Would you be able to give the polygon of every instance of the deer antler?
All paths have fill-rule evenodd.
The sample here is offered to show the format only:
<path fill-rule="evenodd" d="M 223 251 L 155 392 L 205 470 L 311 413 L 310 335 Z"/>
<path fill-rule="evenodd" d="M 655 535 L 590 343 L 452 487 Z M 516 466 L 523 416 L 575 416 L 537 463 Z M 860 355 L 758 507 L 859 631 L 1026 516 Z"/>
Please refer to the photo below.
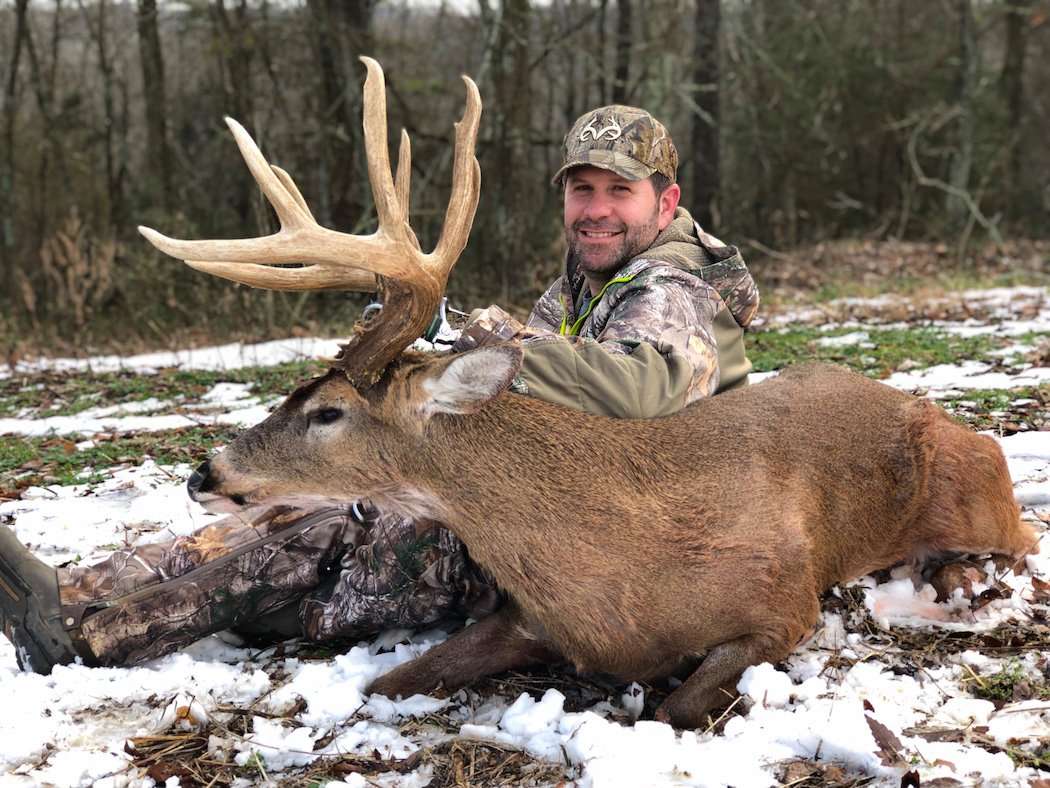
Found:
<path fill-rule="evenodd" d="M 249 170 L 276 211 L 282 229 L 270 236 L 236 240 L 177 240 L 141 225 L 138 230 L 158 249 L 182 260 L 195 269 L 255 287 L 292 290 L 339 289 L 380 291 L 384 307 L 378 317 L 355 327 L 353 336 L 340 350 L 337 363 L 355 385 L 369 385 L 402 350 L 423 332 L 439 303 L 450 272 L 466 244 L 479 199 L 481 170 L 474 154 L 482 104 L 476 84 L 464 75 L 467 93 L 464 116 L 455 126 L 455 150 L 452 175 L 452 191 L 439 241 L 431 253 L 423 253 L 408 220 L 411 164 L 410 142 L 407 133 L 402 131 L 396 179 L 392 177 L 387 140 L 385 81 L 381 66 L 374 59 L 361 57 L 368 71 L 364 89 L 363 125 L 369 176 L 380 226 L 373 235 L 352 235 L 331 230 L 317 224 L 292 178 L 281 168 L 269 165 L 248 133 L 234 119 L 226 119 Z M 295 263 L 307 263 L 299 268 L 278 267 Z"/>

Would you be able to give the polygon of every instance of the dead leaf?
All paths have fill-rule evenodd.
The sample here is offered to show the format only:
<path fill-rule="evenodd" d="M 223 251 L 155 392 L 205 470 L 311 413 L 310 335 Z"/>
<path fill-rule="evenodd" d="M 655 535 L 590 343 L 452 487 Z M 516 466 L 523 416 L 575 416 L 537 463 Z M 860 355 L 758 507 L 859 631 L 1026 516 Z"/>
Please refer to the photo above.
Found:
<path fill-rule="evenodd" d="M 833 764 L 828 764 L 823 769 L 823 776 L 826 783 L 831 785 L 846 784 L 848 781 L 846 771 L 840 766 Z"/>
<path fill-rule="evenodd" d="M 929 742 L 959 742 L 964 740 L 964 731 L 957 729 L 929 729 L 925 730 L 916 728 L 912 728 L 904 731 L 907 736 L 917 736 Z"/>
<path fill-rule="evenodd" d="M 909 771 L 902 775 L 900 784 L 901 788 L 920 788 L 920 780 L 918 772 L 913 770 L 914 771 Z"/>
<path fill-rule="evenodd" d="M 784 766 L 779 776 L 781 782 L 785 784 L 799 782 L 808 778 L 817 771 L 812 764 L 804 761 L 792 761 Z"/>
<path fill-rule="evenodd" d="M 1042 580 L 1036 577 L 1032 577 L 1032 588 L 1035 601 L 1046 602 L 1050 602 L 1050 583 Z"/>
<path fill-rule="evenodd" d="M 894 765 L 901 761 L 900 751 L 902 746 L 900 741 L 891 730 L 869 715 L 865 715 L 868 725 L 879 748 L 878 754 L 883 765 L 889 766 Z"/>

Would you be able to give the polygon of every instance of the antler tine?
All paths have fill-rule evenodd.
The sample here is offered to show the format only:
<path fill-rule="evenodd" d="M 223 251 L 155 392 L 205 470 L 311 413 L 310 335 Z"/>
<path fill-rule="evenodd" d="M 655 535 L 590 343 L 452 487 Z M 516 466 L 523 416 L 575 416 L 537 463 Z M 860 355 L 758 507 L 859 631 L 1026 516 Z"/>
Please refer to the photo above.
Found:
<path fill-rule="evenodd" d="M 282 227 L 292 228 L 312 223 L 312 216 L 308 210 L 304 213 L 302 207 L 305 203 L 297 187 L 292 182 L 292 189 L 288 191 L 283 180 L 291 181 L 291 177 L 284 173 L 284 180 L 267 161 L 251 136 L 242 125 L 228 115 L 224 119 L 233 136 L 245 162 L 254 178 L 275 210 Z"/>
<path fill-rule="evenodd" d="M 315 222 L 313 214 L 297 186 L 289 173 L 282 168 L 276 165 L 270 165 L 271 169 L 278 178 L 285 189 L 293 198 L 311 222 Z"/>
<path fill-rule="evenodd" d="M 360 61 L 366 66 L 367 75 L 363 91 L 363 128 L 368 172 L 381 232 L 399 236 L 412 233 L 407 223 L 407 216 L 401 211 L 403 204 L 393 180 L 388 148 L 385 79 L 383 71 L 378 61 L 366 56 L 360 56 Z"/>
<path fill-rule="evenodd" d="M 473 80 L 464 75 L 463 79 L 467 92 L 466 103 L 462 119 L 455 126 L 455 148 L 452 177 L 452 190 L 441 235 L 435 249 L 429 256 L 432 267 L 444 270 L 446 277 L 466 245 L 479 201 L 481 172 L 475 153 L 482 106 L 479 89 Z"/>
<path fill-rule="evenodd" d="M 395 189 L 405 223 L 409 223 L 410 211 L 411 156 L 411 145 L 408 133 L 402 128 L 397 170 L 395 180 Z M 414 231 L 409 238 L 415 242 L 415 248 L 421 249 Z"/>
<path fill-rule="evenodd" d="M 250 263 L 234 263 L 211 261 L 198 261 L 186 260 L 185 264 L 196 270 L 238 283 L 258 288 L 293 291 L 328 290 L 349 290 L 370 293 L 378 291 L 378 279 L 372 272 L 354 268 L 325 266 L 315 264 L 297 268 L 286 268 Z"/>

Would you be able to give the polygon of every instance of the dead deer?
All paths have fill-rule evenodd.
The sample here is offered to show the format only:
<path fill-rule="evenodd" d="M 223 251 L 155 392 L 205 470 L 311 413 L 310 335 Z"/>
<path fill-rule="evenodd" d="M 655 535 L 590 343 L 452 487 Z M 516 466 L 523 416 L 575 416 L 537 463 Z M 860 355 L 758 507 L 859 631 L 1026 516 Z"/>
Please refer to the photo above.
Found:
<path fill-rule="evenodd" d="M 304 503 L 367 498 L 383 509 L 444 523 L 456 533 L 509 597 L 503 609 L 373 682 L 371 691 L 392 697 L 460 686 L 494 672 L 555 660 L 629 679 L 655 679 L 704 660 L 657 711 L 657 717 L 681 727 L 697 726 L 747 666 L 785 658 L 817 621 L 820 593 L 835 584 L 902 561 L 955 552 L 1022 555 L 1035 549 L 1035 533 L 1020 519 L 1004 457 L 994 441 L 957 424 L 934 405 L 837 367 L 814 365 L 787 371 L 776 379 L 695 403 L 672 417 L 638 421 L 590 416 L 507 391 L 527 350 L 510 343 L 447 356 L 398 355 L 428 320 L 469 231 L 480 185 L 473 149 L 481 103 L 468 79 L 468 109 L 457 129 L 453 195 L 441 240 L 432 256 L 421 253 L 407 222 L 407 140 L 403 139 L 396 185 L 387 161 L 382 71 L 368 60 L 364 130 L 381 229 L 371 239 L 347 236 L 317 227 L 287 174 L 269 167 L 243 129 L 233 128 L 249 165 L 280 215 L 284 230 L 267 240 L 180 242 L 144 230 L 157 247 L 210 272 L 262 287 L 343 286 L 376 274 L 387 297 L 381 315 L 357 331 L 329 373 L 300 387 L 266 420 L 241 435 L 190 479 L 190 495 L 215 510 L 273 501 Z M 316 261 L 313 268 L 274 271 L 248 262 Z"/>

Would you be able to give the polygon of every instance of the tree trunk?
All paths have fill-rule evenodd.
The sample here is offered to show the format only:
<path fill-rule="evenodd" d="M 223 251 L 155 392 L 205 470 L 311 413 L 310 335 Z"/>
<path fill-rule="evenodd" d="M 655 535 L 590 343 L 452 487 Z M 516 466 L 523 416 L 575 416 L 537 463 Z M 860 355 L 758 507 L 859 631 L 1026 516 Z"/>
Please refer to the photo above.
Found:
<path fill-rule="evenodd" d="M 138 44 L 142 74 L 145 109 L 147 148 L 146 152 L 147 186 L 151 197 L 165 213 L 170 211 L 172 204 L 172 159 L 167 137 L 166 97 L 163 55 L 158 30 L 158 14 L 155 0 L 138 0 L 137 9 Z"/>
<path fill-rule="evenodd" d="M 227 103 L 234 118 L 250 124 L 254 113 L 254 94 L 252 89 L 251 68 L 254 55 L 253 32 L 248 16 L 248 0 L 238 0 L 232 21 L 224 0 L 215 0 L 213 10 L 218 40 L 222 83 Z"/>
<path fill-rule="evenodd" d="M 216 0 L 211 7 L 218 62 L 219 75 L 225 104 L 233 118 L 251 128 L 254 120 L 254 107 L 251 69 L 254 52 L 253 31 L 248 18 L 247 0 L 239 0 L 232 19 L 224 0 Z M 259 223 L 256 208 L 260 198 L 253 192 L 246 189 L 238 189 L 232 200 L 236 213 L 238 224 L 243 227 L 256 226 L 259 234 L 270 232 L 273 228 Z M 252 129 L 257 142 L 262 142 L 261 129 Z"/>
<path fill-rule="evenodd" d="M 596 56 L 594 65 L 595 73 L 594 83 L 597 94 L 596 105 L 606 105 L 608 93 L 608 82 L 606 70 L 607 41 L 606 30 L 606 24 L 608 0 L 598 0 L 598 13 L 596 23 Z M 589 107 L 579 107 L 570 123 L 580 114 Z"/>
<path fill-rule="evenodd" d="M 6 293 L 13 293 L 13 268 L 15 253 L 17 220 L 15 216 L 14 199 L 17 178 L 15 120 L 18 100 L 17 79 L 22 49 L 28 34 L 27 21 L 28 0 L 15 0 L 15 28 L 7 77 L 4 88 L 2 146 L 4 153 L 0 165 L 0 240 L 0 283 Z"/>
<path fill-rule="evenodd" d="M 364 206 L 370 203 L 361 197 L 367 185 L 357 153 L 362 147 L 359 112 L 363 69 L 357 61 L 358 56 L 371 53 L 371 20 L 374 0 L 307 0 L 311 30 L 319 72 L 318 94 L 321 107 L 320 152 L 318 175 L 320 196 L 317 205 L 318 217 L 324 223 L 352 226 L 358 222 Z"/>
<path fill-rule="evenodd" d="M 32 232 L 26 240 L 26 246 L 35 250 L 39 248 L 67 207 L 62 201 L 53 199 L 51 184 L 51 170 L 57 171 L 57 182 L 67 184 L 74 182 L 67 164 L 61 137 L 58 133 L 59 125 L 56 121 L 55 102 L 60 47 L 64 33 L 62 0 L 56 0 L 53 11 L 51 33 L 49 44 L 50 68 L 46 70 L 35 45 L 31 32 L 27 27 L 24 41 L 30 67 L 32 85 L 41 119 L 45 144 L 39 158 L 36 179 L 37 187 L 31 192 Z"/>
<path fill-rule="evenodd" d="M 615 63 L 614 80 L 612 90 L 612 104 L 627 104 L 629 82 L 630 60 L 632 39 L 632 12 L 630 0 L 617 0 L 617 19 Z"/>
<path fill-rule="evenodd" d="M 720 150 L 719 139 L 720 117 L 720 79 L 719 56 L 720 0 L 696 0 L 695 32 L 693 57 L 694 63 L 693 81 L 695 86 L 698 111 L 694 113 L 691 137 L 691 149 L 684 158 L 691 168 L 692 192 L 690 199 L 695 218 L 702 226 L 713 227 L 718 213 L 717 201 L 720 187 Z"/>
<path fill-rule="evenodd" d="M 496 51 L 495 98 L 499 126 L 494 147 L 494 171 L 498 173 L 496 229 L 492 237 L 499 239 L 493 258 L 500 260 L 499 277 L 500 296 L 505 303 L 513 293 L 519 292 L 526 275 L 523 257 L 532 246 L 529 242 L 533 223 L 530 219 L 535 206 L 532 195 L 536 194 L 535 174 L 529 165 L 529 143 L 531 135 L 532 95 L 530 84 L 530 43 L 531 9 L 529 0 L 505 0 Z"/>
<path fill-rule="evenodd" d="M 1018 208 L 1023 191 L 1021 185 L 1023 178 L 1021 132 L 1025 110 L 1023 85 L 1024 69 L 1028 39 L 1027 30 L 1029 0 L 1006 0 L 1006 40 L 1001 75 L 1001 85 L 1006 107 L 1005 125 L 1009 135 L 1008 181 L 1005 197 L 1008 216 L 1017 217 Z"/>
<path fill-rule="evenodd" d="M 103 110 L 103 127 L 102 134 L 103 154 L 106 177 L 106 193 L 101 203 L 106 206 L 106 214 L 100 219 L 110 233 L 124 225 L 124 206 L 121 178 L 123 168 L 118 160 L 115 148 L 115 134 L 119 130 L 114 99 L 114 83 L 116 78 L 107 38 L 107 28 L 108 0 L 97 0 L 96 16 L 93 20 L 83 0 L 79 0 L 79 6 L 86 25 L 94 39 L 101 82 Z"/>
<path fill-rule="evenodd" d="M 954 228 L 960 229 L 967 217 L 967 204 L 958 194 L 968 190 L 973 160 L 975 120 L 974 113 L 974 96 L 977 78 L 977 66 L 976 33 L 973 15 L 972 0 L 955 0 L 959 23 L 959 67 L 957 75 L 955 102 L 959 112 L 955 133 L 955 146 L 950 166 L 949 183 L 955 193 L 948 193 L 946 206 L 950 222 Z"/>

